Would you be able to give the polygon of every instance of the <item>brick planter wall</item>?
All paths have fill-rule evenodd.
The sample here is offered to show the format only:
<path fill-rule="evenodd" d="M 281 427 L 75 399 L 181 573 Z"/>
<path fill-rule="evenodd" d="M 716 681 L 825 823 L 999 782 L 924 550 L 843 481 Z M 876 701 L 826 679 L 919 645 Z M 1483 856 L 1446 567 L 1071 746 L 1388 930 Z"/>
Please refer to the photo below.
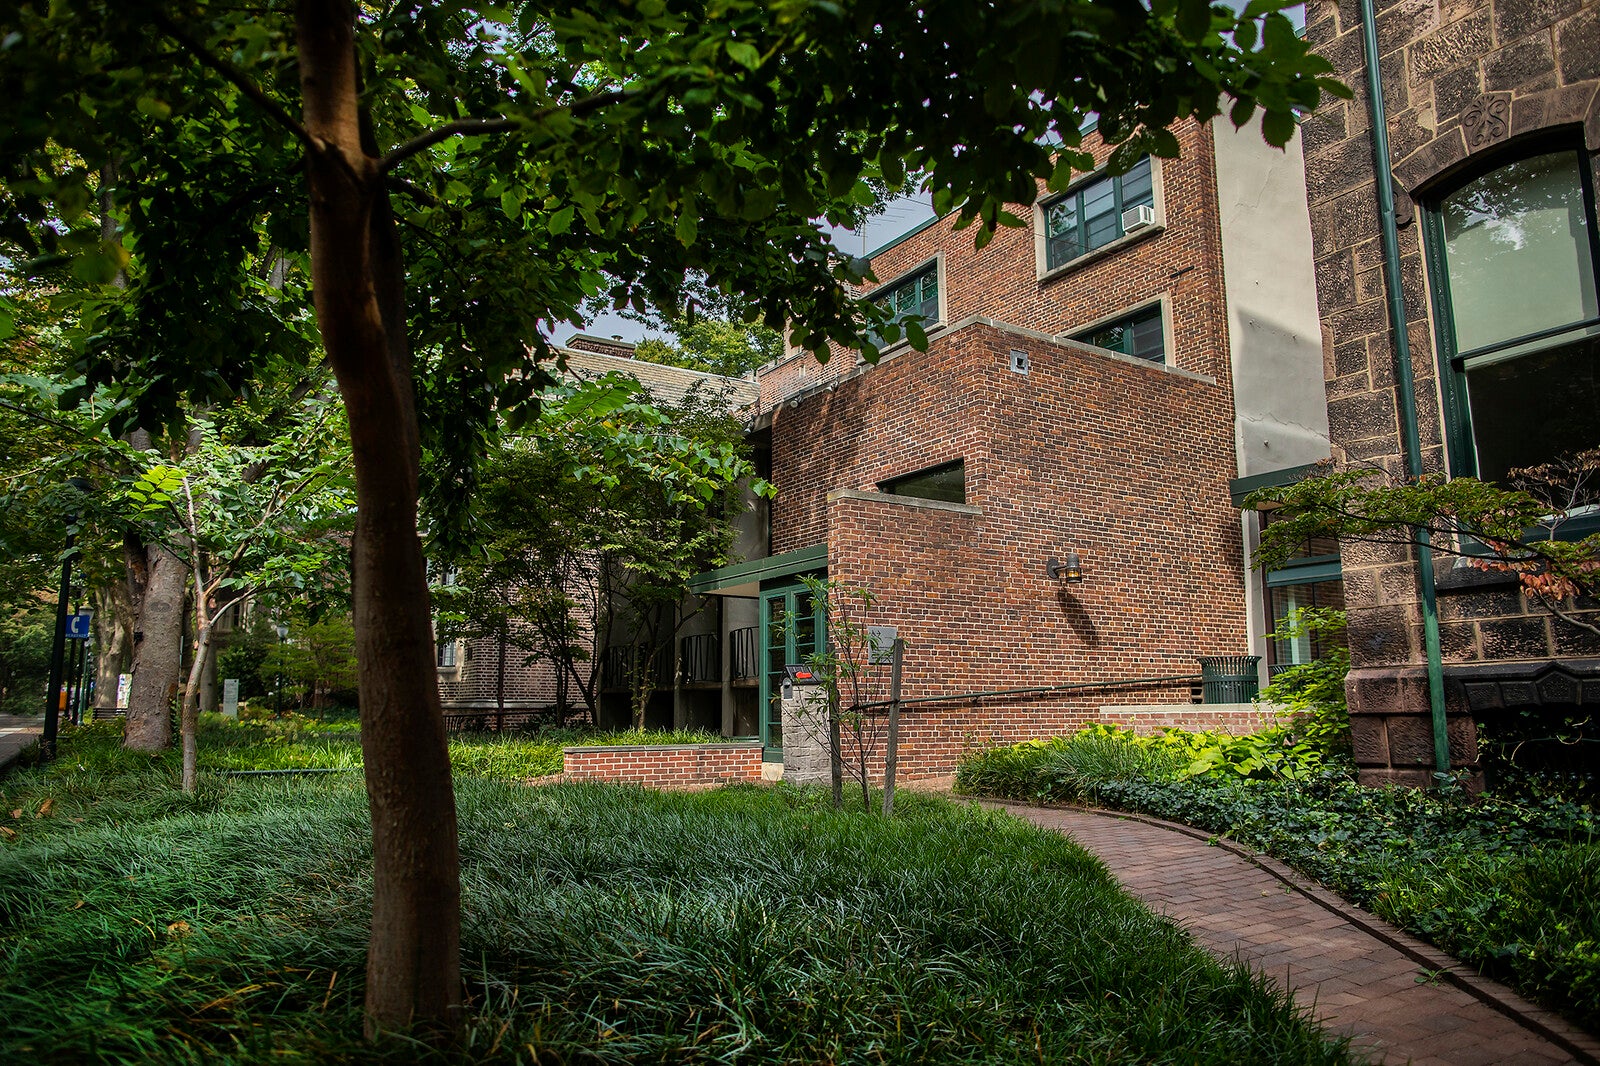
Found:
<path fill-rule="evenodd" d="M 758 741 L 650 746 L 585 746 L 564 748 L 564 779 L 637 783 L 658 788 L 698 786 L 740 782 L 760 782 L 762 778 L 762 747 Z"/>

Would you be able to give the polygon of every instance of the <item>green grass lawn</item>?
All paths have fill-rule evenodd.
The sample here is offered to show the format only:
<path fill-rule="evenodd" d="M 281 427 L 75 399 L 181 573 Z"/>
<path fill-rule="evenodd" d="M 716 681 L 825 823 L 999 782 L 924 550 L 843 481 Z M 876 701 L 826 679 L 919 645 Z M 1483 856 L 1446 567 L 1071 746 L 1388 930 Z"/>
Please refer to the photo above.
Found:
<path fill-rule="evenodd" d="M 458 776 L 464 897 L 463 959 L 471 1016 L 465 1046 L 445 1057 L 394 1039 L 375 1047 L 360 1042 L 362 968 L 370 894 L 368 819 L 359 774 L 241 779 L 207 774 L 194 797 L 175 792 L 169 759 L 92 753 L 101 736 L 67 736 L 58 762 L 1 781 L 0 926 L 0 1061 L 57 1062 L 702 1062 L 1269 1063 L 1346 1061 L 1342 1046 L 1325 1041 L 1272 987 L 1199 951 L 1181 931 L 1120 893 L 1101 866 L 1070 842 L 997 813 L 906 795 L 893 822 L 827 807 L 825 795 L 786 788 L 737 787 L 697 794 L 657 794 L 622 786 L 572 785 L 531 788 L 466 772 Z"/>

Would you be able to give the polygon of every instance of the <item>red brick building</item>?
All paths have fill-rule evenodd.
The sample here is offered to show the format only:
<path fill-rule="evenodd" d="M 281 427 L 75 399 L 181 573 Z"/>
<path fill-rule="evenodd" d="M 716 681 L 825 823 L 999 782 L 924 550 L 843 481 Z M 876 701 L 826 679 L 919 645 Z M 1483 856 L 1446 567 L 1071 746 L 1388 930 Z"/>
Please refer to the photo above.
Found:
<path fill-rule="evenodd" d="M 1198 656 L 1296 654 L 1264 646 L 1273 600 L 1247 559 L 1256 519 L 1233 506 L 1234 492 L 1329 454 L 1304 181 L 1298 143 L 1284 154 L 1262 144 L 1259 133 L 1187 123 L 1178 128 L 1180 157 L 1145 161 L 1122 177 L 1098 170 L 1032 210 L 1030 226 L 1000 230 L 983 250 L 949 218 L 935 220 L 871 254 L 877 285 L 863 294 L 926 322 L 928 350 L 892 345 L 873 367 L 844 352 L 825 365 L 796 352 L 762 369 L 755 437 L 778 493 L 750 530 L 746 561 L 698 579 L 695 591 L 724 599 L 719 633 L 726 664 L 739 644 L 755 643 L 754 678 L 725 678 L 722 730 L 782 745 L 774 698 L 784 663 L 799 662 L 825 639 L 823 621 L 798 577 L 819 574 L 876 598 L 864 622 L 894 626 L 907 644 L 905 697 L 924 700 L 907 713 L 900 766 L 910 776 L 949 773 L 965 747 L 1061 733 L 1094 719 L 1203 723 L 1217 719 L 1193 704 Z M 1308 587 L 1337 577 L 1337 558 L 1309 560 L 1302 575 L 1276 575 L 1274 588 Z M 1082 582 L 1059 581 L 1049 565 L 1073 554 L 1081 561 Z M 1057 691 L 962 697 L 1019 688 Z"/>

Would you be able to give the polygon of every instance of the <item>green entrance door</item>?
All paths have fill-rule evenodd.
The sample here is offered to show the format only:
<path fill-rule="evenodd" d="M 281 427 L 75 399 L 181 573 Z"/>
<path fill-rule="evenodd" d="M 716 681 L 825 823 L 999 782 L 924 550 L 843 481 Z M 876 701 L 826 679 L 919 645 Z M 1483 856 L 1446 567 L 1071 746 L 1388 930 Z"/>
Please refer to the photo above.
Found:
<path fill-rule="evenodd" d="M 761 732 L 764 748 L 774 755 L 782 753 L 781 691 L 785 664 L 806 662 L 808 657 L 820 650 L 825 628 L 823 608 L 803 585 L 790 585 L 762 591 L 760 607 L 762 642 L 761 690 L 760 694 L 763 710 Z"/>

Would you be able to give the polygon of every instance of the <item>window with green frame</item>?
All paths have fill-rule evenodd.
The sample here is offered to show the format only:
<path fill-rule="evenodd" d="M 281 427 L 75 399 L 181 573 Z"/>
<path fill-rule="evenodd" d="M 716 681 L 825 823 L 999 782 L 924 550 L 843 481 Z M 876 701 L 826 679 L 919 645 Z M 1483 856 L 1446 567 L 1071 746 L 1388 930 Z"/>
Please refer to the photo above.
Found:
<path fill-rule="evenodd" d="M 1153 178 L 1150 157 L 1145 157 L 1124 174 L 1104 177 L 1089 182 L 1044 206 L 1046 249 L 1046 270 L 1052 270 L 1124 236 L 1123 213 L 1139 205 L 1154 206 Z"/>
<path fill-rule="evenodd" d="M 1264 573 L 1268 633 L 1273 632 L 1294 611 L 1310 608 L 1343 609 L 1345 605 L 1338 542 L 1333 538 L 1318 537 L 1307 540 L 1284 565 Z M 1269 671 L 1275 673 L 1290 666 L 1311 662 L 1327 652 L 1325 636 L 1306 634 L 1292 640 L 1272 640 L 1269 646 Z M 1266 512 L 1260 517 L 1264 526 L 1275 520 L 1275 512 Z"/>
<path fill-rule="evenodd" d="M 919 316 L 921 326 L 925 329 L 939 321 L 938 264 L 936 260 L 914 273 L 887 286 L 872 297 L 872 301 L 889 312 L 896 323 L 914 316 Z"/>
<path fill-rule="evenodd" d="M 1072 335 L 1071 339 L 1152 362 L 1164 363 L 1166 359 L 1164 329 L 1161 305 L 1159 303 L 1086 331 Z"/>
<path fill-rule="evenodd" d="M 1453 471 L 1488 481 L 1503 481 L 1509 471 L 1600 445 L 1600 299 L 1595 282 L 1600 272 L 1600 242 L 1597 238 L 1594 182 L 1587 156 L 1576 147 L 1526 156 L 1465 180 L 1427 206 L 1424 223 L 1441 363 L 1441 385 Z"/>

